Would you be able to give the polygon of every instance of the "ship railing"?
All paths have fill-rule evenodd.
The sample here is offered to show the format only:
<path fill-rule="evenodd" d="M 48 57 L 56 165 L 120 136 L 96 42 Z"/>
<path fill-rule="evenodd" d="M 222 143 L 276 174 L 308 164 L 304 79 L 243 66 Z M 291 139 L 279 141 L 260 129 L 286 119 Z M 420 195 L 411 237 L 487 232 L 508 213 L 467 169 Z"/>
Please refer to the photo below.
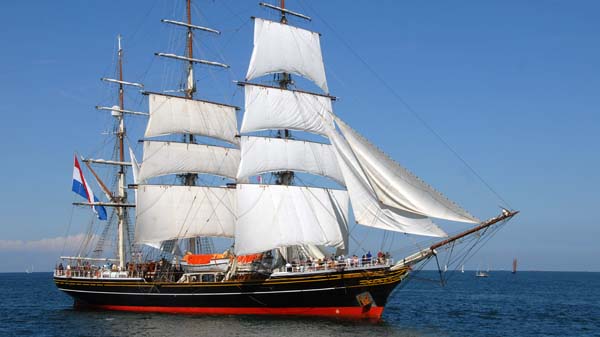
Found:
<path fill-rule="evenodd" d="M 371 258 L 373 259 L 365 260 L 359 259 L 358 261 L 354 260 L 347 261 L 349 260 L 339 261 L 341 260 L 316 261 L 309 263 L 304 262 L 298 263 L 292 263 L 280 268 L 279 272 L 289 272 L 295 273 L 328 271 L 336 271 L 341 269 L 348 270 L 366 269 L 380 267 L 388 267 L 394 265 L 393 259 L 390 258 L 386 259 Z"/>
<path fill-rule="evenodd" d="M 54 270 L 54 277 L 81 278 L 103 279 L 126 278 L 139 278 L 143 277 L 143 273 L 140 271 L 116 271 L 111 269 L 103 268 L 91 268 L 93 269 L 75 267 L 67 269 L 66 268 Z"/>

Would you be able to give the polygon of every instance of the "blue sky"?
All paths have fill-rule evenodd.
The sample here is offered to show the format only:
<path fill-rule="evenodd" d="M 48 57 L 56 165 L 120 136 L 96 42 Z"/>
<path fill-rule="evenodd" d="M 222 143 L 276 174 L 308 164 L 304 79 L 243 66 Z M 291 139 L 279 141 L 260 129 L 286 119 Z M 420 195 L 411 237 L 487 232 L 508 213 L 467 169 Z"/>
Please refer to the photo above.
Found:
<path fill-rule="evenodd" d="M 333 107 L 342 118 L 404 166 L 482 219 L 498 214 L 500 201 L 404 106 L 403 100 L 476 170 L 520 214 L 471 260 L 471 268 L 487 263 L 498 269 L 508 269 L 515 255 L 523 269 L 600 271 L 599 222 L 594 212 L 599 208 L 600 124 L 600 23 L 597 19 L 600 3 L 593 1 L 429 1 L 333 1 L 288 0 L 286 6 L 314 17 L 313 22 L 290 22 L 322 33 L 322 44 L 330 91 L 341 99 Z M 180 78 L 176 62 L 156 59 L 154 52 L 182 52 L 183 31 L 160 23 L 161 18 L 182 19 L 183 1 L 152 0 L 142 1 L 65 1 L 1 2 L 0 39 L 4 45 L 0 58 L 0 114 L 3 118 L 0 150 L 5 159 L 0 178 L 0 255 L 5 262 L 0 271 L 22 271 L 32 260 L 39 261 L 39 270 L 48 269 L 62 249 L 52 239 L 82 232 L 88 210 L 72 209 L 71 202 L 78 199 L 70 190 L 73 152 L 95 157 L 110 152 L 105 133 L 113 123 L 107 114 L 94 110 L 95 105 L 115 105 L 114 88 L 99 82 L 99 77 L 114 76 L 116 34 L 123 34 L 126 57 L 125 79 L 144 83 L 149 90 L 173 89 Z M 197 55 L 232 65 L 230 71 L 197 67 L 199 97 L 243 106 L 243 93 L 231 81 L 244 79 L 252 47 L 252 16 L 273 18 L 273 14 L 259 7 L 255 1 L 196 0 L 193 22 L 222 30 L 221 36 L 198 35 Z M 125 104 L 132 110 L 147 110 L 143 96 L 129 90 Z M 135 147 L 143 129 L 143 119 L 132 118 L 129 130 L 131 144 Z M 462 227 L 448 223 L 446 230 Z M 317 90 L 301 80 L 307 90 Z"/>

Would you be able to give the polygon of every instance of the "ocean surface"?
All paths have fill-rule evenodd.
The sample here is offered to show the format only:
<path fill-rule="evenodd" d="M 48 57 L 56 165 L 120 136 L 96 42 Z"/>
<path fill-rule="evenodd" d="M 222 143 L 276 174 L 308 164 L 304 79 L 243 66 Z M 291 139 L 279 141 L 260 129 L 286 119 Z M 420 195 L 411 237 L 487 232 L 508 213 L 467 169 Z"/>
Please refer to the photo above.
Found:
<path fill-rule="evenodd" d="M 386 308 L 381 322 L 359 322 L 306 318 L 283 318 L 236 316 L 199 316 L 91 311 L 80 311 L 72 309 L 72 300 L 54 287 L 51 273 L 0 273 L 0 336 L 219 336 L 281 336 L 285 337 L 336 336 L 374 337 L 379 336 L 600 336 L 600 273 L 546 272 L 491 272 L 489 278 L 477 278 L 473 271 L 447 273 L 448 283 L 442 288 L 437 272 L 423 271 L 393 293 Z"/>

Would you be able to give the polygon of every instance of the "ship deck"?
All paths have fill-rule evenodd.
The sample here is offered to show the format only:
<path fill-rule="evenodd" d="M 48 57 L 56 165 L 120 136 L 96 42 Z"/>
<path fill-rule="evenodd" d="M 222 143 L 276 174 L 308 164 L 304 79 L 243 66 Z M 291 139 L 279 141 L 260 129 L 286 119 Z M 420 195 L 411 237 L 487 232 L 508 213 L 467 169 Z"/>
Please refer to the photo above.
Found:
<path fill-rule="evenodd" d="M 255 278 L 250 274 L 219 281 L 215 278 L 210 282 L 203 282 L 202 277 L 193 282 L 181 282 L 166 280 L 131 277 L 111 277 L 116 274 L 103 274 L 109 277 L 80 276 L 73 272 L 68 276 L 64 273 L 57 273 L 54 278 L 57 287 L 74 298 L 76 307 L 116 310 L 203 314 L 229 314 L 328 316 L 354 318 L 380 318 L 390 292 L 408 275 L 408 267 L 392 271 L 388 265 L 357 266 L 345 268 L 314 270 L 304 270 L 300 268 L 274 273 L 269 277 Z"/>

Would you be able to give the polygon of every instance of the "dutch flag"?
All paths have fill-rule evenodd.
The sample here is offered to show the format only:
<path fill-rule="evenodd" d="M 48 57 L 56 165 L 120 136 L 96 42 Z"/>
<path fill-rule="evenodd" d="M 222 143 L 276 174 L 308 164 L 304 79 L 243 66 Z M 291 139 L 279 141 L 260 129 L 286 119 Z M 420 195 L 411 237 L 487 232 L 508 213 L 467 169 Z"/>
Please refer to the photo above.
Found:
<path fill-rule="evenodd" d="M 72 191 L 78 194 L 84 198 L 90 203 L 95 203 L 99 202 L 98 198 L 94 195 L 90 186 L 86 182 L 82 171 L 76 156 L 75 156 L 74 160 L 73 179 Z M 97 215 L 100 220 L 107 220 L 107 216 L 106 209 L 102 206 L 97 206 L 93 205 L 92 208 Z"/>

